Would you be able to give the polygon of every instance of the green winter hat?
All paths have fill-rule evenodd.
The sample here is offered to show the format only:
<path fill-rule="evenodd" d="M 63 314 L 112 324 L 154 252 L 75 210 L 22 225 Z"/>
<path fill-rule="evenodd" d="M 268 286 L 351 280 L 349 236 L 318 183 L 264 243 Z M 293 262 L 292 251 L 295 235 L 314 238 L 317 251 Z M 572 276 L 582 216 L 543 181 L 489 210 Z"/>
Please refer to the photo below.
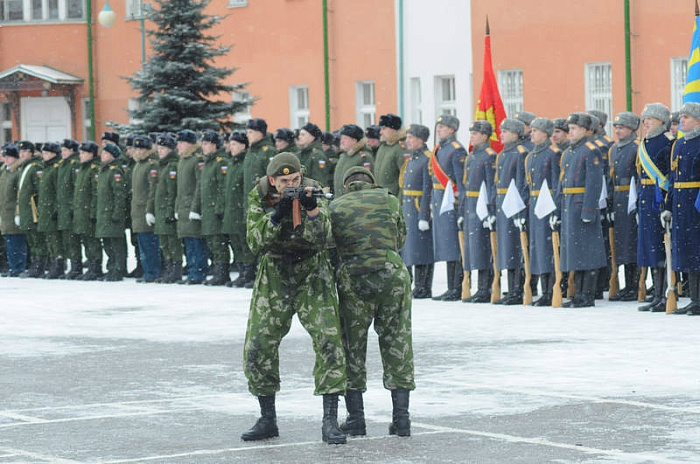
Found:
<path fill-rule="evenodd" d="M 295 154 L 288 152 L 284 152 L 274 156 L 268 165 L 266 172 L 267 176 L 276 177 L 292 174 L 301 171 L 301 164 L 298 158 Z"/>

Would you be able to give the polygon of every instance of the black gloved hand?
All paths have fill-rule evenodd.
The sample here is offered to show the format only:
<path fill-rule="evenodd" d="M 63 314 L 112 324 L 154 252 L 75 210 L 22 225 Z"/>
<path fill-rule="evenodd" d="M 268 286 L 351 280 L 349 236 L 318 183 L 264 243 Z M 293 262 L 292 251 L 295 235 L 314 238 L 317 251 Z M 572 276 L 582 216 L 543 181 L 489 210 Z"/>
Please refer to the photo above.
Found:
<path fill-rule="evenodd" d="M 58 212 L 54 212 L 53 214 L 52 212 L 51 219 L 55 221 L 58 219 Z"/>
<path fill-rule="evenodd" d="M 70 209 L 69 214 L 70 219 L 73 219 L 74 217 L 74 212 L 75 211 L 71 210 Z"/>
<path fill-rule="evenodd" d="M 172 217 L 169 217 L 165 218 L 165 223 L 171 224 L 172 223 L 176 222 L 176 218 Z"/>
<path fill-rule="evenodd" d="M 315 196 L 307 196 L 306 194 L 302 194 L 299 199 L 302 206 L 306 211 L 310 211 L 314 209 L 318 206 L 317 200 Z"/>
<path fill-rule="evenodd" d="M 216 215 L 217 219 L 221 221 L 222 219 L 223 221 L 224 214 L 222 213 L 216 213 Z"/>
<path fill-rule="evenodd" d="M 272 221 L 278 224 L 281 222 L 282 217 L 291 213 L 292 209 L 293 202 L 293 198 L 285 196 L 282 197 L 276 206 L 275 211 L 271 217 Z"/>

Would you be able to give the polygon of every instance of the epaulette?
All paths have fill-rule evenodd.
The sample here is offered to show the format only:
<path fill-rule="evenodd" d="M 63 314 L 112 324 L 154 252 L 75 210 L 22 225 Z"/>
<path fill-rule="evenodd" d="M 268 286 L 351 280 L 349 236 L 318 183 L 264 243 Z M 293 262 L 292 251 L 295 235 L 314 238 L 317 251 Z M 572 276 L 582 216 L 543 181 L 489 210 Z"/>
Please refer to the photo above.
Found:
<path fill-rule="evenodd" d="M 429 150 L 424 150 L 423 153 L 427 158 L 431 158 L 432 154 L 433 153 Z"/>
<path fill-rule="evenodd" d="M 109 169 L 112 170 L 116 169 L 116 166 L 113 165 L 112 167 L 111 165 Z"/>
<path fill-rule="evenodd" d="M 99 165 L 93 164 L 91 165 L 91 169 L 96 169 L 99 167 L 97 166 Z"/>
<path fill-rule="evenodd" d="M 561 150 L 554 144 L 553 144 L 549 147 L 552 152 L 556 153 L 560 153 Z"/>
<path fill-rule="evenodd" d="M 604 135 L 603 138 L 609 143 L 611 143 L 613 141 L 608 135 Z"/>
<path fill-rule="evenodd" d="M 518 145 L 517 148 L 518 152 L 521 154 L 527 153 L 527 149 L 523 146 L 522 145 Z"/>
<path fill-rule="evenodd" d="M 217 157 L 216 160 L 216 162 L 220 162 L 224 159 L 221 157 Z"/>
<path fill-rule="evenodd" d="M 669 131 L 668 131 L 663 134 L 671 141 L 675 140 L 675 136 Z"/>
<path fill-rule="evenodd" d="M 462 145 L 457 141 L 453 141 L 452 144 L 452 146 L 456 149 L 462 148 Z"/>
<path fill-rule="evenodd" d="M 634 142 L 638 147 L 639 143 L 639 140 L 634 140 Z"/>
<path fill-rule="evenodd" d="M 594 144 L 591 142 L 586 142 L 586 146 L 591 150 L 595 150 L 596 148 L 595 144 Z"/>
<path fill-rule="evenodd" d="M 602 148 L 603 146 L 604 148 L 605 144 L 599 140 L 597 138 L 594 142 L 597 146 Z"/>
<path fill-rule="evenodd" d="M 363 158 L 365 158 L 367 155 L 367 153 L 362 151 L 360 153 L 360 157 Z"/>
<path fill-rule="evenodd" d="M 495 150 L 490 147 L 489 146 L 486 150 L 487 154 L 491 155 L 495 155 L 498 153 Z"/>
<path fill-rule="evenodd" d="M 269 150 L 269 146 L 263 146 L 262 149 L 265 153 L 267 151 Z"/>

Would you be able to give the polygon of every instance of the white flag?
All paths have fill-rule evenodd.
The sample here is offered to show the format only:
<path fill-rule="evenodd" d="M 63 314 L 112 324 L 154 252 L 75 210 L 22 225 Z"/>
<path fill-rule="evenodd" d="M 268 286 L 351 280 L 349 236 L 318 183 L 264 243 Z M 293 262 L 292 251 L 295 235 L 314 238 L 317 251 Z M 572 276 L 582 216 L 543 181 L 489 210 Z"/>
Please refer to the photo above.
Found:
<path fill-rule="evenodd" d="M 487 199 L 488 194 L 486 188 L 485 181 L 482 181 L 480 188 L 476 206 L 476 213 L 479 219 L 482 221 L 488 216 Z"/>
<path fill-rule="evenodd" d="M 630 181 L 630 189 L 629 193 L 627 210 L 628 214 L 630 214 L 637 209 L 637 202 L 638 196 L 636 188 L 636 180 L 633 176 Z"/>
<path fill-rule="evenodd" d="M 603 180 L 600 198 L 599 199 L 599 209 L 604 209 L 607 205 L 607 198 L 608 194 L 606 185 L 606 181 L 605 176 L 603 176 Z"/>
<path fill-rule="evenodd" d="M 443 196 L 440 210 L 440 214 L 454 210 L 454 204 L 455 198 L 451 180 L 449 180 L 445 188 L 445 192 Z"/>
<path fill-rule="evenodd" d="M 526 206 L 517 190 L 515 184 L 514 179 L 511 179 L 508 189 L 503 201 L 502 209 L 506 218 L 510 218 L 524 209 Z"/>
<path fill-rule="evenodd" d="M 556 210 L 556 206 L 549 190 L 547 179 L 544 179 L 542 184 L 540 190 L 534 210 L 535 215 L 540 219 L 542 219 L 547 216 L 551 213 Z"/>

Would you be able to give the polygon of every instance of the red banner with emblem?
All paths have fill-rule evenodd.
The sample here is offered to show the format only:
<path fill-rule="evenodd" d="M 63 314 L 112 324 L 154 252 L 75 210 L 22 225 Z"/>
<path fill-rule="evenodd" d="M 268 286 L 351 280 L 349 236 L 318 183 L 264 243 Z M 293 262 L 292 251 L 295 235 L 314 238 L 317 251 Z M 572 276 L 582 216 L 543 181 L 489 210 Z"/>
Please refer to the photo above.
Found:
<path fill-rule="evenodd" d="M 506 118 L 506 114 L 495 77 L 492 64 L 489 23 L 487 17 L 486 24 L 486 29 L 483 70 L 483 80 L 475 115 L 475 120 L 486 120 L 490 122 L 493 128 L 493 132 L 490 138 L 492 148 L 498 152 L 502 151 L 503 145 L 500 139 L 500 124 Z"/>

